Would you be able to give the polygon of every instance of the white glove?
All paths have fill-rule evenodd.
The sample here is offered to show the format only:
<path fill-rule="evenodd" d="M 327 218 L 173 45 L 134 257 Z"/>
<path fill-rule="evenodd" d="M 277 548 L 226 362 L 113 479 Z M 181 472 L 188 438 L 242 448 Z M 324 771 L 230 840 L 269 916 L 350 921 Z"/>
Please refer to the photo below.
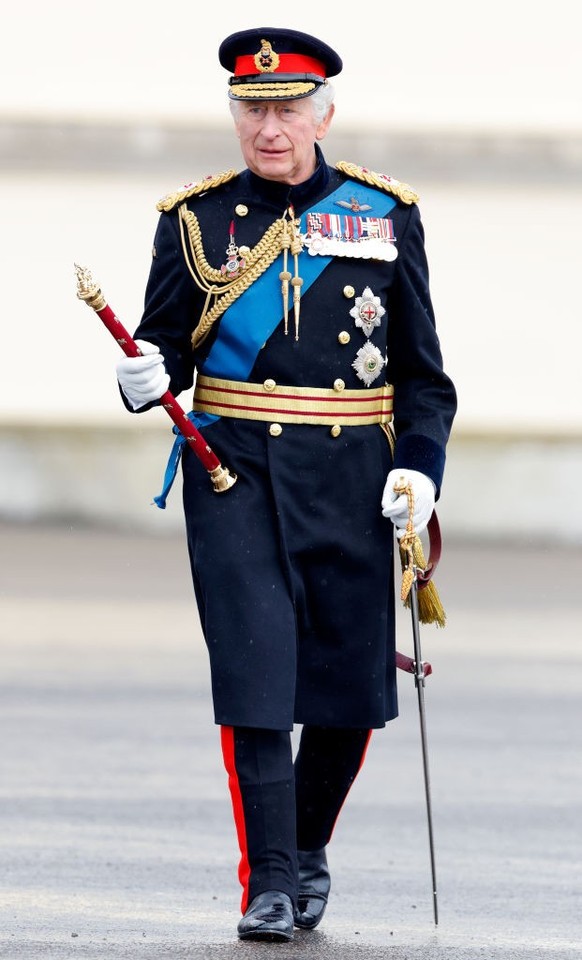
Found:
<path fill-rule="evenodd" d="M 405 532 L 408 519 L 408 500 L 405 494 L 398 495 L 394 491 L 395 484 L 411 483 L 414 502 L 413 524 L 416 533 L 422 532 L 426 527 L 434 509 L 436 491 L 433 481 L 423 473 L 408 469 L 392 469 L 389 474 L 384 489 L 382 499 L 382 515 L 391 519 L 395 526 L 397 538 L 401 538 Z"/>
<path fill-rule="evenodd" d="M 134 410 L 160 398 L 169 388 L 170 378 L 164 368 L 164 359 L 157 346 L 143 340 L 136 340 L 136 344 L 140 349 L 143 356 L 133 357 L 123 357 L 117 364 L 116 368 L 117 378 L 124 394 Z"/>

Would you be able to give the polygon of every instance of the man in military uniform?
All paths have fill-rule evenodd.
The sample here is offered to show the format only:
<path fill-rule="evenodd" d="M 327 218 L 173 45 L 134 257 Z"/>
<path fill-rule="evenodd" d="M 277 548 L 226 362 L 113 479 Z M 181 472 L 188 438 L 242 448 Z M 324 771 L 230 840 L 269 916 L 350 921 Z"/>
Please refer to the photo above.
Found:
<path fill-rule="evenodd" d="M 346 162 L 328 166 L 319 147 L 334 117 L 332 78 L 343 68 L 338 54 L 319 39 L 288 29 L 258 28 L 231 35 L 220 45 L 219 62 L 230 72 L 229 97 L 246 169 L 208 177 L 162 200 L 144 313 L 136 334 L 144 356 L 119 361 L 117 375 L 129 410 L 148 410 L 168 388 L 177 395 L 195 385 L 192 418 L 210 446 L 239 478 L 232 488 L 218 496 L 190 446 L 182 445 L 183 497 L 194 587 L 210 660 L 215 720 L 219 726 L 241 853 L 242 915 L 237 932 L 242 939 L 290 940 L 295 926 L 310 930 L 321 920 L 331 887 L 326 851 L 338 814 L 363 761 L 370 734 L 397 715 L 394 625 L 393 525 L 402 533 L 408 519 L 407 500 L 393 491 L 396 478 L 412 483 L 417 533 L 426 525 L 441 487 L 446 446 L 456 406 L 455 390 L 443 367 L 430 297 L 421 222 L 414 192 L 403 183 Z M 293 761 L 290 734 L 294 724 L 302 725 L 297 755 Z"/>

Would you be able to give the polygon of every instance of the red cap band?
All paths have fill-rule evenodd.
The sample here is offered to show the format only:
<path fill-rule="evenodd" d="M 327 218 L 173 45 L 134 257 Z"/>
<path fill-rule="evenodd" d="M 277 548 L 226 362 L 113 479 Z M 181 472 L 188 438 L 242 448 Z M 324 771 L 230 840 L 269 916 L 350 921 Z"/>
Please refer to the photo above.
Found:
<path fill-rule="evenodd" d="M 267 73 L 302 74 L 307 73 L 314 74 L 326 78 L 324 63 L 314 58 L 299 54 L 279 54 L 279 63 L 275 71 L 258 71 L 253 54 L 236 57 L 234 76 L 263 75 Z"/>

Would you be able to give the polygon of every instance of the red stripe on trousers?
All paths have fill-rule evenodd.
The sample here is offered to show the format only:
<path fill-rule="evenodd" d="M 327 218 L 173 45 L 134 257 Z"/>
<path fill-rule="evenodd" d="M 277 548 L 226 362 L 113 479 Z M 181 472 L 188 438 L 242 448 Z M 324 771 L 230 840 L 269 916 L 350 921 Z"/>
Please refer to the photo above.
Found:
<path fill-rule="evenodd" d="M 372 734 L 372 730 L 368 730 L 368 734 L 362 753 L 358 769 L 353 781 L 345 795 L 344 800 L 339 810 L 329 839 L 331 840 L 331 836 L 339 819 L 340 814 L 347 799 L 347 797 L 356 778 L 362 769 L 370 742 Z"/>
<path fill-rule="evenodd" d="M 243 892 L 241 904 L 241 911 L 244 915 L 248 905 L 250 868 L 242 797 L 235 760 L 234 731 L 233 727 L 221 726 L 221 741 L 224 763 L 228 776 L 228 784 L 231 796 L 236 829 L 241 858 L 238 871 L 239 880 L 243 888 Z"/>

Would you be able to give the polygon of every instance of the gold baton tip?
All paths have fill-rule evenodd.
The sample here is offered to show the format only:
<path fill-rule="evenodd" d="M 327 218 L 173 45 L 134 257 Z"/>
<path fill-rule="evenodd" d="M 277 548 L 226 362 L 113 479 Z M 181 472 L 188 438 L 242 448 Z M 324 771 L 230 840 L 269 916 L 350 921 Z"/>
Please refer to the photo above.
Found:
<path fill-rule="evenodd" d="M 77 297 L 85 302 L 96 310 L 101 310 L 106 306 L 106 302 L 98 285 L 94 282 L 91 272 L 86 268 L 75 263 L 74 266 L 77 278 Z"/>
<path fill-rule="evenodd" d="M 229 471 L 227 468 L 220 465 L 209 472 L 214 488 L 214 492 L 220 493 L 225 492 L 231 488 L 237 482 L 237 475 Z"/>

